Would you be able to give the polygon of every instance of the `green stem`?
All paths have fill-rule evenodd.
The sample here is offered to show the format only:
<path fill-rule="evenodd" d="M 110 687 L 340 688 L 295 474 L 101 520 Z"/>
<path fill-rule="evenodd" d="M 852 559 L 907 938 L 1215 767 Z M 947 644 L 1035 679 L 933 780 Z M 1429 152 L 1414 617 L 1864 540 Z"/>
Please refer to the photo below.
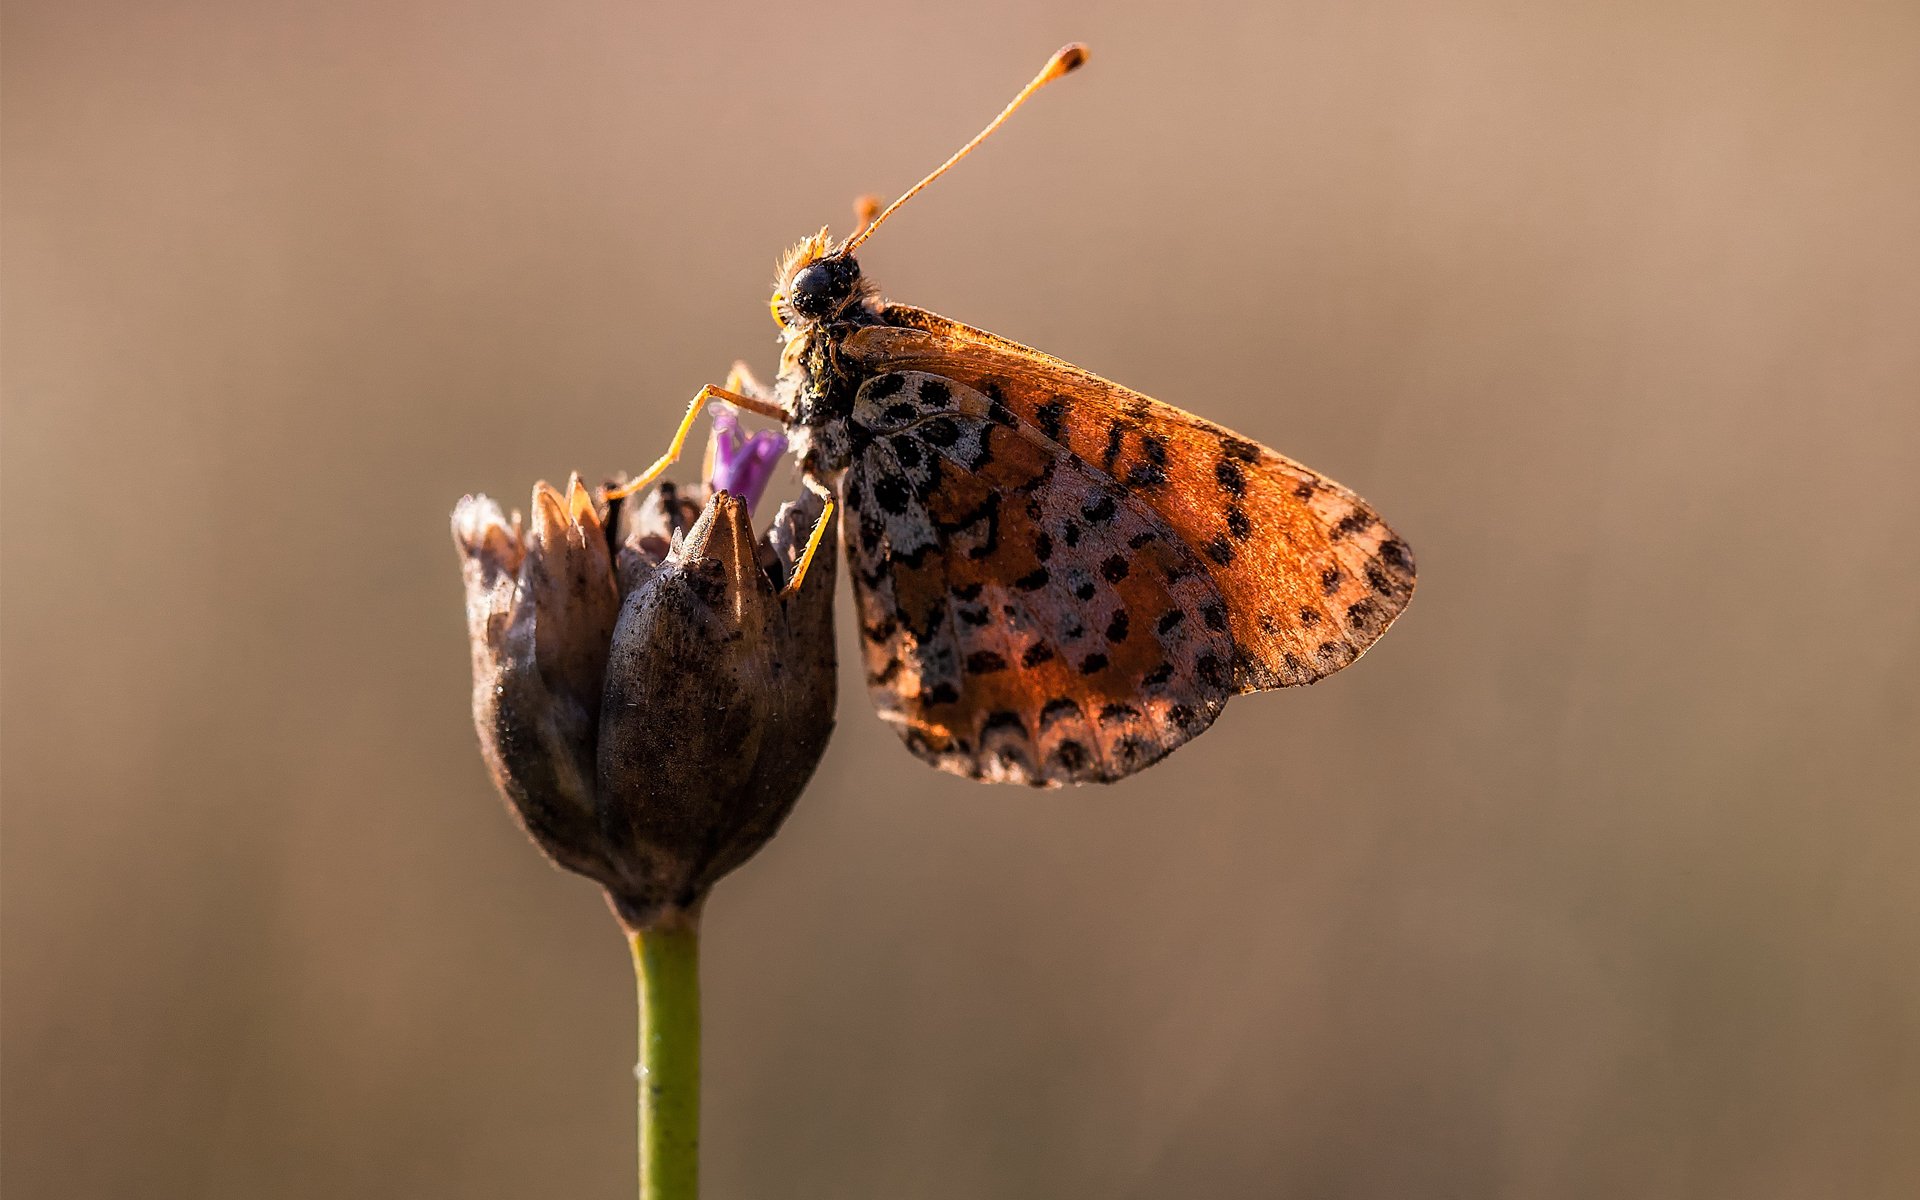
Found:
<path fill-rule="evenodd" d="M 697 1197 L 700 1084 L 700 1024 L 698 966 L 698 912 L 669 911 L 653 926 L 629 934 L 637 979 L 639 1004 L 638 1121 L 640 1200 L 693 1200 Z"/>

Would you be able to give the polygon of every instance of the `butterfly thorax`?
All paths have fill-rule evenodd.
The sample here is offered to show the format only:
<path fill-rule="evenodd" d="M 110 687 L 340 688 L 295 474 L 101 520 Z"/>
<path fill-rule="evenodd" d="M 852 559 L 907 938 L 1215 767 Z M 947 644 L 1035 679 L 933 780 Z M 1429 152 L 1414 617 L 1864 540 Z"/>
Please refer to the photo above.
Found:
<path fill-rule="evenodd" d="M 795 453 L 804 469 L 817 473 L 831 473 L 847 466 L 854 448 L 848 425 L 861 376 L 838 350 L 846 337 L 858 326 L 849 324 L 817 328 L 789 348 L 798 352 L 783 356 L 783 366 L 776 385 L 779 401 L 790 415 L 788 432 Z"/>
<path fill-rule="evenodd" d="M 856 447 L 849 422 L 862 374 L 841 351 L 846 339 L 862 328 L 883 322 L 882 309 L 872 285 L 866 281 L 852 255 L 827 253 L 823 235 L 801 243 L 782 263 L 773 300 L 773 312 L 783 328 L 784 347 L 777 387 L 778 399 L 789 414 L 789 433 L 802 468 L 817 474 L 832 474 L 848 466 Z"/>

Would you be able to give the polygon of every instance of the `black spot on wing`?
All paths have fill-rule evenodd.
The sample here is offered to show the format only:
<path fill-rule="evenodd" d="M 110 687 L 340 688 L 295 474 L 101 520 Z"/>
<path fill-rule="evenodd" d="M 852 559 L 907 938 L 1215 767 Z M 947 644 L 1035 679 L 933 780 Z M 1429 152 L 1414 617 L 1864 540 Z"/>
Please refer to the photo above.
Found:
<path fill-rule="evenodd" d="M 1196 660 L 1195 669 L 1200 679 L 1210 687 L 1221 688 L 1228 686 L 1228 676 L 1225 666 L 1217 656 L 1210 653 L 1201 656 Z"/>
<path fill-rule="evenodd" d="M 1201 608 L 1201 615 L 1208 629 L 1218 632 L 1228 631 L 1229 625 L 1225 604 L 1217 600 L 1206 602 Z"/>
<path fill-rule="evenodd" d="M 912 498 L 912 490 L 906 478 L 891 472 L 880 475 L 873 483 L 872 492 L 876 501 L 887 513 L 898 515 L 905 513 Z"/>
<path fill-rule="evenodd" d="M 1087 751 L 1077 740 L 1063 740 L 1053 750 L 1049 756 L 1049 762 L 1056 765 L 1071 778 L 1083 771 L 1090 765 L 1090 757 Z"/>
<path fill-rule="evenodd" d="M 906 435 L 899 435 L 890 439 L 890 445 L 895 457 L 902 467 L 910 471 L 916 470 L 921 466 L 925 456 L 918 438 Z"/>
<path fill-rule="evenodd" d="M 1331 540 L 1337 541 L 1344 537 L 1363 531 L 1374 523 L 1376 519 L 1371 513 L 1363 509 L 1356 509 L 1345 516 L 1335 525 L 1329 536 Z"/>
<path fill-rule="evenodd" d="M 983 742 L 988 736 L 1001 731 L 1013 731 L 1023 738 L 1028 736 L 1025 722 L 1018 712 L 1010 710 L 999 710 L 988 715 L 981 724 L 981 738 Z"/>
<path fill-rule="evenodd" d="M 1080 708 L 1078 702 L 1068 697 L 1058 697 L 1048 701 L 1042 708 L 1039 719 L 1039 728 L 1043 731 L 1053 724 L 1064 718 L 1080 715 Z"/>
<path fill-rule="evenodd" d="M 975 651 L 967 656 L 965 666 L 967 673 L 975 675 L 990 674 L 1005 670 L 1007 666 L 1006 660 L 999 654 L 991 651 Z"/>
<path fill-rule="evenodd" d="M 1352 646 L 1344 640 L 1322 642 L 1317 649 L 1316 655 L 1323 664 L 1335 667 L 1343 666 L 1355 657 L 1355 652 Z"/>
<path fill-rule="evenodd" d="M 1384 614 L 1376 602 L 1371 597 L 1349 605 L 1346 611 L 1347 621 L 1350 627 L 1362 633 L 1373 633 L 1384 620 Z"/>
<path fill-rule="evenodd" d="M 1055 442 L 1059 442 L 1067 406 L 1064 397 L 1056 397 L 1036 407 L 1036 418 L 1037 426 L 1042 433 Z"/>
<path fill-rule="evenodd" d="M 1229 459 L 1250 463 L 1259 461 L 1261 455 L 1260 448 L 1257 444 L 1232 434 L 1223 433 L 1219 438 L 1223 454 Z"/>
<path fill-rule="evenodd" d="M 1154 435 L 1142 433 L 1138 438 L 1140 459 L 1128 468 L 1122 480 L 1125 486 L 1138 490 L 1152 490 L 1164 486 L 1169 479 L 1166 470 L 1167 450 L 1164 441 Z M 1110 441 L 1108 450 L 1117 457 L 1118 443 Z M 1114 429 L 1116 434 L 1121 427 L 1116 423 Z M 1113 469 L 1111 463 L 1108 468 L 1110 475 Z"/>
<path fill-rule="evenodd" d="M 966 461 L 967 470 L 977 474 L 994 461 L 995 455 L 992 445 L 991 429 L 987 427 L 980 427 L 977 431 L 977 439 L 974 451 Z"/>
<path fill-rule="evenodd" d="M 1391 569 L 1401 574 L 1412 576 L 1414 569 L 1414 563 L 1410 552 L 1406 544 L 1397 538 L 1391 538 L 1381 544 L 1376 552 L 1376 556 Z"/>
<path fill-rule="evenodd" d="M 942 416 L 926 421 L 917 428 L 919 435 L 932 444 L 943 449 L 950 448 L 958 442 L 962 432 L 958 423 L 949 417 Z"/>

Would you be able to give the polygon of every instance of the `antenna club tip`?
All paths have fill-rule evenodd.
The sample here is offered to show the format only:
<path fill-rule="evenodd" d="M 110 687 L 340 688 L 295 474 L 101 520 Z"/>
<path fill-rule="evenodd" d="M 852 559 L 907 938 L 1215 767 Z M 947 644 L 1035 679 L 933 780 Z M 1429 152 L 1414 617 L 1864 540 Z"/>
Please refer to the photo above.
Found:
<path fill-rule="evenodd" d="M 1057 78 L 1084 66 L 1091 52 L 1086 44 L 1075 42 L 1062 47 L 1052 58 L 1045 73 L 1047 79 Z"/>

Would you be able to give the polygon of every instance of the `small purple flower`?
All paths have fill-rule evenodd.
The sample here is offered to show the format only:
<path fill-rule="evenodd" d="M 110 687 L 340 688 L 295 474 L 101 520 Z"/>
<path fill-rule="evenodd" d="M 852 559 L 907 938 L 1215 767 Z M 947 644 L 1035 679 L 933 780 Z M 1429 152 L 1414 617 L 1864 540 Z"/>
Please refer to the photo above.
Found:
<path fill-rule="evenodd" d="M 780 460 L 788 445 L 785 434 L 775 431 L 760 431 L 749 436 L 743 435 L 738 417 L 730 406 L 717 404 L 711 407 L 712 433 L 708 484 L 711 493 L 726 491 L 743 498 L 750 510 L 757 505 L 770 482 L 775 464 Z"/>

